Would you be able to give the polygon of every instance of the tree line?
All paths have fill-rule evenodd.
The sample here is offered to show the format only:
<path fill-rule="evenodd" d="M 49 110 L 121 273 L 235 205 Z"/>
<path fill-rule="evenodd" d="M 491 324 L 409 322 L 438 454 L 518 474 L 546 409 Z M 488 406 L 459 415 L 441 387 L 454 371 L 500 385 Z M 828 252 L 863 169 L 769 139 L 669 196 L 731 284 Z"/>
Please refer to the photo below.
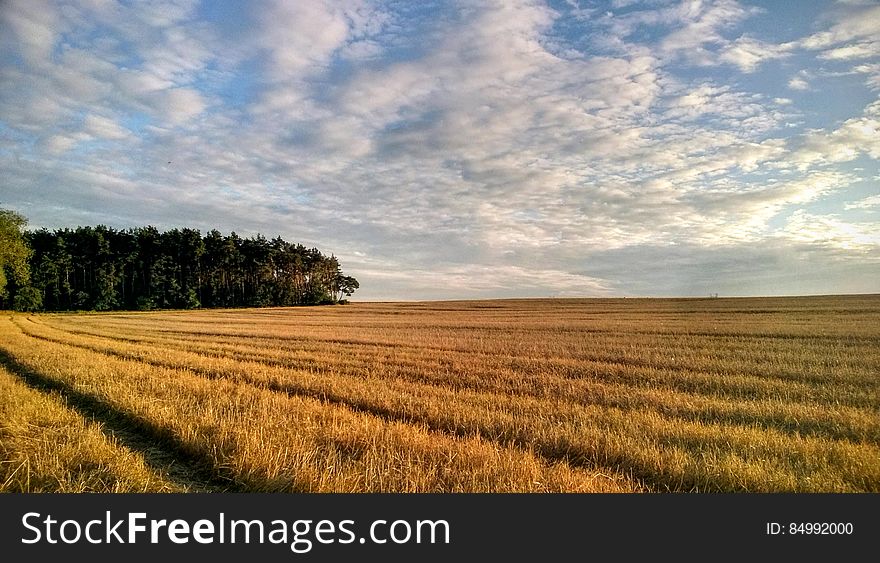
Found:
<path fill-rule="evenodd" d="M 343 273 L 336 257 L 323 255 L 318 249 L 290 243 L 279 237 L 268 239 L 261 235 L 245 238 L 212 230 L 203 236 L 197 229 L 177 228 L 162 232 L 151 226 L 122 230 L 101 226 L 70 229 L 23 231 L 23 217 L 13 212 L 1 211 L 0 244 L 16 240 L 14 230 L 19 230 L 18 246 L 14 252 L 0 252 L 0 258 L 6 287 L 0 287 L 0 305 L 19 310 L 133 310 L 312 305 L 344 302 L 359 286 L 356 279 Z"/>

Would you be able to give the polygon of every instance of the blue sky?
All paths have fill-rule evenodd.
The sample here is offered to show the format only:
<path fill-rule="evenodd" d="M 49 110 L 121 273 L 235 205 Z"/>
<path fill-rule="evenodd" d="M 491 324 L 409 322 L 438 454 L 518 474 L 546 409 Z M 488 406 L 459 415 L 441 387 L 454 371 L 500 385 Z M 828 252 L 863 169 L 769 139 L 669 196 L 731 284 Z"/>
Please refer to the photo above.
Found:
<path fill-rule="evenodd" d="M 567 0 L 222 2 L 85 0 L 44 2 L 29 0 L 0 3 L 0 206 L 24 213 L 32 227 L 56 228 L 83 225 L 189 227 L 282 237 L 338 255 L 345 271 L 360 280 L 359 300 L 574 296 L 759 295 L 880 292 L 880 4 L 857 0 L 819 2 Z"/>

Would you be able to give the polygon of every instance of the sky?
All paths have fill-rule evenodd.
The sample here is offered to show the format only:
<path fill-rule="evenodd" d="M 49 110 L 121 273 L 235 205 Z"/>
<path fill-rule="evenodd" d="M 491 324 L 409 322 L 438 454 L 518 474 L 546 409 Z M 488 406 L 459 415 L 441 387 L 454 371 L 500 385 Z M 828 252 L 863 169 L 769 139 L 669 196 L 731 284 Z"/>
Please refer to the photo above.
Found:
<path fill-rule="evenodd" d="M 0 0 L 0 207 L 21 212 L 35 229 L 83 225 L 185 227 L 284 238 L 334 255 L 361 286 L 353 301 L 533 297 L 779 295 L 880 292 L 880 5 L 875 1 L 735 1 L 441 0 L 238 1 Z"/>

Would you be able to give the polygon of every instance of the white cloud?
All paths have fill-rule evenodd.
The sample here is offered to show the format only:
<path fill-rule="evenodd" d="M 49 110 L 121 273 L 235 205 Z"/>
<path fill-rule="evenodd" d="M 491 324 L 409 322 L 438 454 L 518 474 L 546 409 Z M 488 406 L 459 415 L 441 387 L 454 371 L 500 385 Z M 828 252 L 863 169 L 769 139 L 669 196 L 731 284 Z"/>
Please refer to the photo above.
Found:
<path fill-rule="evenodd" d="M 690 199 L 709 216 L 715 216 L 716 212 L 733 215 L 758 217 L 762 223 L 777 214 L 783 206 L 808 203 L 836 190 L 846 187 L 855 180 L 854 176 L 833 172 L 815 172 L 809 176 L 788 182 L 770 182 L 765 185 L 754 185 L 745 189 L 734 186 L 728 187 L 720 186 L 714 189 L 701 189 L 693 191 Z"/>
<path fill-rule="evenodd" d="M 880 6 L 874 5 L 860 5 L 841 12 L 837 21 L 830 29 L 816 33 L 805 38 L 799 42 L 801 46 L 807 49 L 825 49 L 835 45 L 863 38 L 877 38 L 880 34 Z"/>
<path fill-rule="evenodd" d="M 46 140 L 45 147 L 48 152 L 53 155 L 57 155 L 65 152 L 75 146 L 78 140 L 72 136 L 66 135 L 54 135 Z"/>
<path fill-rule="evenodd" d="M 611 289 L 605 281 L 587 275 L 557 270 L 501 265 L 438 264 L 429 269 L 418 269 L 408 268 L 398 263 L 381 263 L 359 268 L 357 259 L 350 261 L 360 273 L 360 280 L 367 281 L 369 286 L 381 286 L 394 288 L 402 298 L 407 298 L 412 288 L 421 288 L 420 298 L 426 299 L 495 297 L 512 296 L 556 297 L 597 297 L 611 294 Z"/>
<path fill-rule="evenodd" d="M 809 89 L 809 84 L 803 77 L 799 76 L 795 76 L 790 79 L 788 83 L 788 87 L 794 90 L 798 90 L 803 91 Z"/>
<path fill-rule="evenodd" d="M 871 252 L 874 260 L 880 260 L 880 226 L 876 223 L 855 223 L 845 221 L 834 215 L 816 215 L 798 209 L 788 220 L 782 232 L 782 236 L 798 244 L 864 253 Z"/>
<path fill-rule="evenodd" d="M 49 62 L 61 28 L 56 5 L 46 0 L 8 0 L 0 10 L 0 30 L 8 30 L 12 32 L 0 40 L 4 43 L 12 43 L 14 49 L 20 53 L 29 64 L 39 67 Z"/>
<path fill-rule="evenodd" d="M 171 124 L 181 124 L 191 119 L 204 111 L 206 104 L 202 96 L 195 89 L 181 88 L 163 91 L 164 94 L 160 100 L 157 108 Z"/>
<path fill-rule="evenodd" d="M 168 89 L 174 87 L 174 82 L 160 77 L 148 71 L 122 71 L 118 75 L 116 80 L 125 93 L 132 96 L 136 96 L 145 93 Z"/>
<path fill-rule="evenodd" d="M 140 20 L 145 24 L 152 27 L 167 27 L 191 18 L 194 14 L 199 4 L 199 0 L 143 0 L 138 2 L 137 13 Z M 97 6 L 106 8 L 110 6 L 108 2 L 101 6 Z"/>
<path fill-rule="evenodd" d="M 358 2 L 331 2 L 327 1 L 289 2 L 274 0 L 261 7 L 260 13 L 261 33 L 261 44 L 269 53 L 274 79 L 284 81 L 300 78 L 304 73 L 312 72 L 326 65 L 333 53 L 342 47 L 351 39 L 352 29 L 345 12 L 364 5 Z"/>
<path fill-rule="evenodd" d="M 755 116 L 765 112 L 763 101 L 741 92 L 737 92 L 728 86 L 720 86 L 710 83 L 704 83 L 691 88 L 682 88 L 683 94 L 671 97 L 667 104 L 669 108 L 664 114 L 665 118 L 676 119 L 686 118 L 692 120 L 708 115 L 714 115 L 724 118 L 741 119 Z M 667 88 L 667 92 L 671 95 L 675 93 L 671 88 Z"/>
<path fill-rule="evenodd" d="M 829 132 L 824 130 L 813 130 L 805 134 L 802 145 L 790 155 L 788 161 L 802 170 L 818 164 L 828 164 L 852 161 L 863 153 L 874 159 L 880 159 L 880 115 L 877 110 L 880 106 L 876 103 L 866 108 L 864 116 L 847 120 L 837 128 Z"/>
<path fill-rule="evenodd" d="M 869 64 L 861 64 L 854 67 L 852 71 L 866 75 L 866 85 L 872 90 L 880 90 L 880 64 L 871 63 Z"/>
<path fill-rule="evenodd" d="M 660 43 L 660 48 L 664 51 L 674 53 L 697 64 L 709 64 L 715 57 L 703 47 L 707 44 L 726 44 L 727 42 L 721 34 L 722 29 L 731 27 L 759 11 L 755 8 L 747 8 L 733 0 L 720 0 L 713 2 L 690 1 L 674 5 L 660 19 L 665 19 L 672 15 L 673 21 L 680 21 L 680 27 L 666 36 Z M 751 40 L 744 40 L 738 47 L 733 46 L 734 54 L 730 55 L 734 59 L 742 60 L 748 50 L 754 51 L 758 43 Z"/>
<path fill-rule="evenodd" d="M 845 205 L 845 210 L 864 209 L 868 209 L 872 210 L 876 208 L 880 208 L 880 195 L 874 195 Z"/>
<path fill-rule="evenodd" d="M 778 45 L 765 42 L 752 38 L 743 36 L 723 48 L 719 57 L 721 61 L 737 66 L 743 72 L 754 72 L 760 64 L 766 61 L 781 58 L 787 56 L 791 48 L 791 44 Z"/>
<path fill-rule="evenodd" d="M 142 73 L 147 76 L 151 76 L 156 80 L 177 85 L 187 85 L 206 66 L 208 61 L 214 56 L 203 41 L 183 26 L 163 29 L 161 41 L 143 48 L 140 53 L 145 61 L 142 67 Z"/>
<path fill-rule="evenodd" d="M 842 60 L 857 59 L 880 56 L 880 41 L 872 41 L 853 44 L 824 51 L 817 56 L 821 59 L 832 60 Z"/>
<path fill-rule="evenodd" d="M 130 132 L 121 126 L 115 121 L 109 118 L 93 114 L 91 114 L 85 117 L 84 124 L 84 130 L 89 134 L 95 137 L 106 139 L 123 139 L 129 136 Z"/>

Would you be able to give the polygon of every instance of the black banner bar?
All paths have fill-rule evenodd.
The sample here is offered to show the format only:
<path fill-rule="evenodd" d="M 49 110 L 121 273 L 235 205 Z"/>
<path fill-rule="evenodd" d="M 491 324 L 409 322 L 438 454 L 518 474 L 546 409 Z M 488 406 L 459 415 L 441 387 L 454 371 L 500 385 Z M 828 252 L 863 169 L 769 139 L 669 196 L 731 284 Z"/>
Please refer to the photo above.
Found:
<path fill-rule="evenodd" d="M 0 494 L 0 548 L 7 562 L 73 557 L 94 562 L 219 557 L 221 561 L 251 557 L 256 561 L 334 561 L 351 557 L 379 558 L 383 561 L 449 561 L 452 557 L 468 561 L 483 553 L 513 561 L 576 557 L 585 561 L 601 554 L 623 558 L 666 555 L 679 560 L 777 555 L 818 557 L 827 556 L 843 561 L 874 551 L 880 528 L 880 497 L 876 494 L 231 494 Z"/>

